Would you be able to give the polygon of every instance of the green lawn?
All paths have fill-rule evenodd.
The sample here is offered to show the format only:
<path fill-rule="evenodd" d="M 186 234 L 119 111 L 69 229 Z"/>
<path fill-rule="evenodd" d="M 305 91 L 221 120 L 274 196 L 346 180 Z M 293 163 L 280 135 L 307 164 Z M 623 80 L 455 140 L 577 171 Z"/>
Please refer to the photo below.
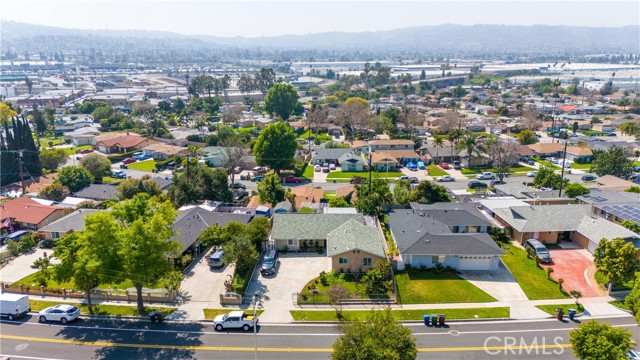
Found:
<path fill-rule="evenodd" d="M 506 255 L 501 258 L 505 264 L 509 269 L 519 284 L 526 295 L 531 300 L 547 299 L 566 298 L 570 295 L 560 292 L 558 285 L 555 281 L 547 279 L 547 273 L 541 268 L 537 267 L 534 259 L 528 257 L 525 251 L 513 245 L 509 245 L 507 249 L 504 245 L 503 250 Z"/>
<path fill-rule="evenodd" d="M 569 315 L 568 314 L 568 310 L 571 309 L 577 310 L 577 313 L 580 313 L 584 311 L 584 306 L 583 308 L 582 304 L 577 305 L 573 304 L 566 304 L 562 305 L 541 305 L 535 306 L 539 309 L 551 315 L 555 316 L 556 310 L 558 308 L 562 308 L 564 312 L 565 316 Z"/>
<path fill-rule="evenodd" d="M 333 171 L 327 175 L 327 179 L 349 179 L 355 176 L 358 176 L 366 178 L 368 177 L 368 172 L 364 171 L 360 172 L 349 172 L 337 171 Z M 404 175 L 403 173 L 396 171 L 389 171 L 388 173 L 385 171 L 378 172 L 373 172 L 373 176 L 378 176 L 382 178 L 388 177 L 391 178 L 397 178 Z"/>
<path fill-rule="evenodd" d="M 405 321 L 414 320 L 423 320 L 424 314 L 444 314 L 447 320 L 455 319 L 496 318 L 509 318 L 510 314 L 510 307 L 497 307 L 495 308 L 476 308 L 454 309 L 429 309 L 407 310 L 392 310 L 391 313 L 397 320 Z M 306 311 L 302 310 L 294 310 L 290 312 L 295 321 L 338 321 L 335 310 Z M 346 310 L 342 312 L 343 317 L 342 320 L 352 321 L 353 320 L 366 320 L 370 310 Z"/>
<path fill-rule="evenodd" d="M 248 309 L 244 310 L 240 309 L 209 309 L 205 308 L 204 311 L 205 319 L 210 320 L 214 319 L 216 316 L 229 313 L 231 311 L 244 311 L 248 314 L 253 314 L 253 309 Z M 265 311 L 263 310 L 256 310 L 256 314 L 259 316 Z"/>
<path fill-rule="evenodd" d="M 303 169 L 302 172 L 301 176 L 312 180 L 314 177 L 314 166 L 307 164 L 305 164 Z"/>
<path fill-rule="evenodd" d="M 128 305 L 93 305 L 93 314 L 96 315 L 125 316 L 140 316 L 135 305 L 130 306 Z M 30 304 L 33 311 L 39 311 L 51 306 L 54 306 L 60 304 L 70 304 L 76 306 L 80 309 L 81 314 L 90 314 L 87 305 L 78 303 L 44 301 L 31 299 Z M 145 307 L 145 315 L 152 311 L 162 311 L 166 316 L 177 310 L 177 308 L 171 307 Z"/>
<path fill-rule="evenodd" d="M 19 285 L 34 287 L 39 287 L 37 280 L 37 273 L 34 273 L 19 280 L 11 284 L 9 288 L 15 289 L 19 289 Z M 80 291 L 70 282 L 58 282 L 52 279 L 48 280 L 46 288 L 52 290 L 58 290 L 63 288 L 69 290 L 73 289 Z M 99 286 L 98 288 L 103 289 L 115 288 L 123 290 L 128 288 L 132 288 L 133 284 L 129 279 L 123 282 L 118 284 L 104 284 Z"/>
<path fill-rule="evenodd" d="M 430 270 L 426 271 L 412 273 L 406 272 L 396 272 L 396 278 L 399 294 L 398 302 L 405 304 L 453 303 L 478 302 L 492 302 L 497 300 L 486 293 L 457 275 L 453 272 L 439 272 Z"/>
<path fill-rule="evenodd" d="M 592 164 L 580 164 L 573 162 L 569 164 L 572 169 L 586 170 L 589 170 L 592 166 Z"/>
<path fill-rule="evenodd" d="M 434 165 L 430 165 L 426 167 L 426 169 L 429 175 L 433 177 L 439 177 L 447 175 L 449 175 L 449 173 L 442 169 Z"/>
<path fill-rule="evenodd" d="M 472 168 L 463 168 L 461 171 L 462 174 L 467 175 L 472 175 L 479 174 L 485 172 L 490 172 L 494 173 L 498 171 L 494 167 L 489 168 L 485 167 L 476 167 Z M 533 171 L 536 169 L 531 167 L 525 166 L 518 166 L 509 168 L 509 173 L 528 172 Z"/>
<path fill-rule="evenodd" d="M 333 137 L 325 133 L 319 133 L 315 134 L 310 130 L 306 131 L 306 132 L 299 136 L 299 139 L 307 140 L 308 137 L 312 137 L 320 139 L 323 142 L 330 141 L 334 138 Z"/>
<path fill-rule="evenodd" d="M 534 157 L 532 157 L 533 160 L 537 162 L 541 165 L 550 167 L 555 170 L 559 170 L 562 168 L 548 161 L 544 160 Z"/>
<path fill-rule="evenodd" d="M 40 138 L 39 141 L 41 148 L 49 148 L 49 142 L 51 141 L 53 146 L 65 144 L 64 138 L 62 137 L 58 137 L 56 138 Z"/>
<path fill-rule="evenodd" d="M 630 310 L 630 308 L 626 305 L 624 300 L 615 300 L 617 301 L 613 301 L 609 302 L 610 304 L 622 309 L 631 311 Z"/>
<path fill-rule="evenodd" d="M 299 301 L 300 304 L 311 303 L 330 303 L 328 292 L 331 286 L 325 286 L 316 278 L 314 278 L 301 289 Z M 346 275 L 344 283 L 342 284 L 346 290 L 353 294 L 359 294 L 360 297 L 365 298 L 369 298 L 365 293 L 365 289 L 357 283 L 352 275 Z M 317 288 L 317 291 L 313 290 Z"/>
<path fill-rule="evenodd" d="M 140 161 L 129 164 L 128 163 L 128 168 L 131 169 L 136 170 L 147 171 L 151 172 L 151 171 L 156 169 L 155 161 L 152 159 L 147 159 L 149 160 Z"/>
<path fill-rule="evenodd" d="M 633 287 L 634 282 L 632 279 L 631 281 L 621 284 L 614 284 L 612 287 L 612 291 L 624 291 L 631 290 Z M 595 274 L 595 278 L 598 284 L 601 284 L 606 290 L 606 287 L 609 281 L 609 278 L 605 275 L 597 271 Z M 636 272 L 636 276 L 640 276 L 640 272 Z"/>
<path fill-rule="evenodd" d="M 118 183 L 120 179 L 112 178 L 114 177 L 103 177 L 102 180 L 103 183 L 109 183 L 113 184 Z"/>

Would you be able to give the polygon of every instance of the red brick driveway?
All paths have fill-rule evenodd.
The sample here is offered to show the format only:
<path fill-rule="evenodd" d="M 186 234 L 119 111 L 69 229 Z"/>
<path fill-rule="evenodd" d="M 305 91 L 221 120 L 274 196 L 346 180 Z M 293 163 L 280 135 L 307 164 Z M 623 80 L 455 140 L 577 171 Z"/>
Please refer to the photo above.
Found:
<path fill-rule="evenodd" d="M 563 289 L 567 292 L 572 290 L 576 290 L 582 293 L 583 297 L 597 297 L 605 295 L 604 291 L 600 289 L 594 277 L 595 271 L 595 267 L 592 261 L 584 254 L 585 250 L 554 249 L 550 251 L 553 262 L 548 264 L 540 264 L 544 267 L 552 267 L 554 271 L 551 276 L 556 280 L 561 278 L 564 280 Z"/>

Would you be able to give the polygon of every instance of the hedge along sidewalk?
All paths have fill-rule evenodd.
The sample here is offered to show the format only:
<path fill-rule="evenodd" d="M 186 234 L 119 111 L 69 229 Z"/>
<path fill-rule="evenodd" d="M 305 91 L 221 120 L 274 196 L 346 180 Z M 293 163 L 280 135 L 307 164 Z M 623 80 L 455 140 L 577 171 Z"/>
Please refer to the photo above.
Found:
<path fill-rule="evenodd" d="M 504 319 L 510 317 L 510 307 L 494 307 L 492 308 L 466 308 L 450 309 L 451 308 L 438 309 L 391 310 L 391 314 L 398 320 L 405 321 L 422 321 L 425 315 L 444 314 L 447 320 L 458 319 Z M 292 310 L 290 312 L 295 321 L 318 321 L 359 320 L 366 320 L 367 317 L 371 310 L 342 310 L 342 319 L 337 318 L 335 310 L 308 311 L 302 310 Z"/>

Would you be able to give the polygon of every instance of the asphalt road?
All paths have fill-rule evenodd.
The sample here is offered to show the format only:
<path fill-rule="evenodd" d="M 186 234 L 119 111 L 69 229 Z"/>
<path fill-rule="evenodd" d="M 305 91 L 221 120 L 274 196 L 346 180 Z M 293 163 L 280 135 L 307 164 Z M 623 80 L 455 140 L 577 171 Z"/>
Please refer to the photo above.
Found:
<path fill-rule="evenodd" d="M 224 332 L 215 332 L 210 324 L 192 323 L 174 323 L 154 324 L 144 321 L 100 320 L 81 319 L 70 325 L 38 324 L 34 316 L 22 321 L 3 321 L 0 325 L 0 353 L 13 359 L 70 359 L 219 359 L 252 359 L 254 355 L 254 334 L 240 331 Z M 537 359 L 551 356 L 557 359 L 573 359 L 567 332 L 578 325 L 574 322 L 550 320 L 533 321 L 481 322 L 452 323 L 443 327 L 426 327 L 421 324 L 408 324 L 416 338 L 420 359 Z M 257 342 L 259 359 L 329 359 L 332 345 L 338 335 L 338 328 L 334 325 L 274 325 L 266 324 L 258 328 Z M 618 327 L 628 328 L 633 334 L 633 339 L 638 341 L 640 332 L 632 316 L 601 319 Z"/>

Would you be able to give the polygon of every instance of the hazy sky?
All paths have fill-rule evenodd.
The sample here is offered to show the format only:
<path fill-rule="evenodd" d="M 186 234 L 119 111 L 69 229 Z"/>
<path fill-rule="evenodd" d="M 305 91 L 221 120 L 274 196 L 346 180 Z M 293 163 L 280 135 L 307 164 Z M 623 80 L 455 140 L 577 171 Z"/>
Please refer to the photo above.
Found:
<path fill-rule="evenodd" d="M 505 24 L 526 25 L 541 24 L 554 25 L 603 26 L 619 27 L 629 25 L 640 25 L 640 1 L 518 1 L 432 1 L 428 0 L 399 2 L 383 1 L 325 1 L 295 0 L 279 2 L 269 1 L 218 1 L 108 0 L 85 0 L 81 1 L 55 0 L 0 0 L 0 19 L 69 28 L 90 29 L 135 29 L 171 31 L 186 34 L 204 34 L 220 36 L 266 36 L 288 34 L 301 34 L 334 31 L 347 31 L 354 32 L 383 30 L 422 25 L 435 25 L 447 23 L 467 25 L 478 24 Z"/>

